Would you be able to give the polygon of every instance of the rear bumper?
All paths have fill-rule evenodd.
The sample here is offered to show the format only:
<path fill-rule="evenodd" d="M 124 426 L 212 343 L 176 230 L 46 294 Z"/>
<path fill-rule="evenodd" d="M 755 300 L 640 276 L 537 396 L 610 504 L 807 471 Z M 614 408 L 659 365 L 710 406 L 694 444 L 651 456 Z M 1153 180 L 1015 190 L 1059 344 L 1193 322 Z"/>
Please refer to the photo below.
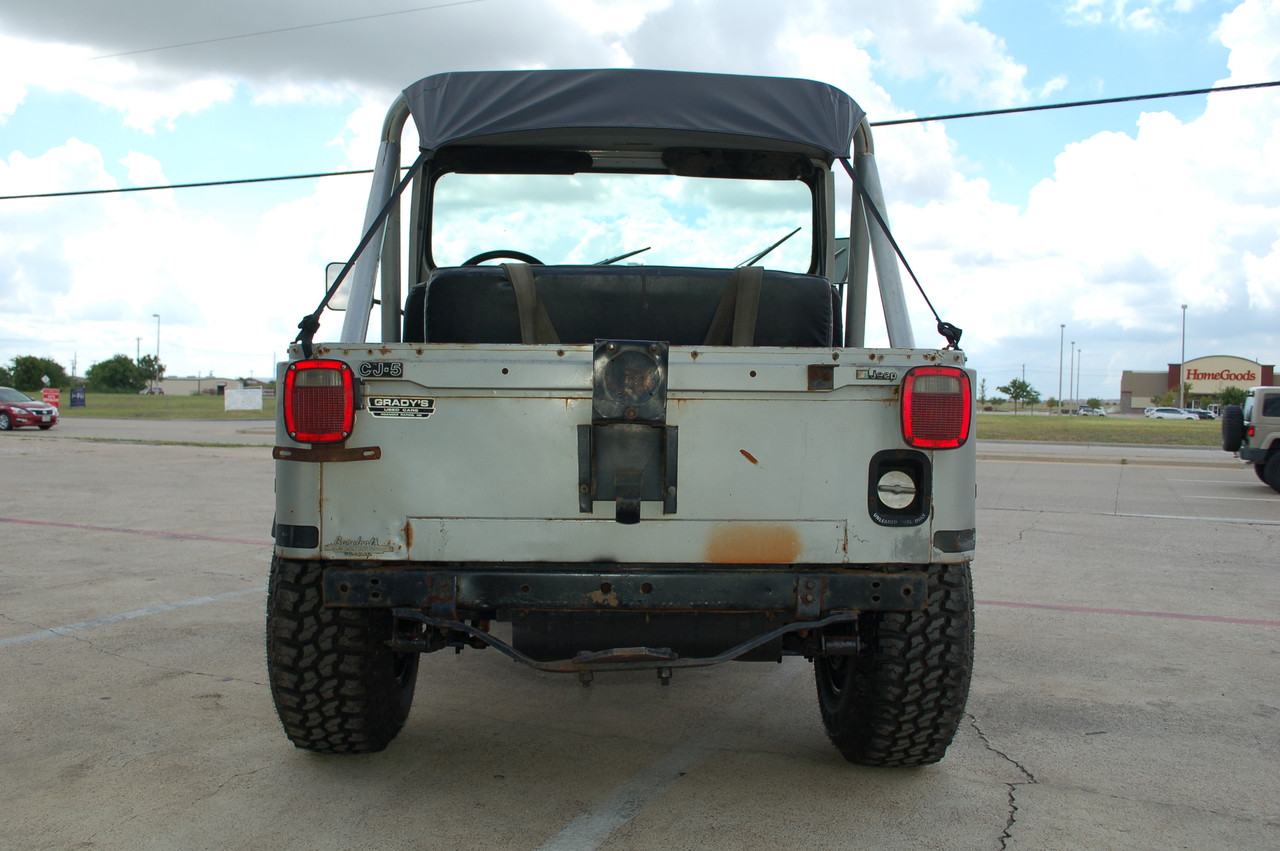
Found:
<path fill-rule="evenodd" d="M 511 612 L 627 612 L 682 613 L 699 612 L 774 613 L 788 620 L 816 620 L 831 614 L 865 611 L 904 611 L 924 609 L 927 599 L 927 566 L 870 565 L 851 569 L 834 569 L 825 565 L 741 566 L 730 569 L 700 565 L 675 566 L 567 565 L 548 564 L 471 567 L 437 565 L 389 568 L 345 565 L 327 567 L 323 583 L 326 606 L 413 609 L 447 620 L 478 617 L 508 620 Z"/>
<path fill-rule="evenodd" d="M 1267 460 L 1268 450 L 1264 448 L 1241 447 L 1238 453 L 1240 458 L 1251 463 L 1263 463 Z"/>

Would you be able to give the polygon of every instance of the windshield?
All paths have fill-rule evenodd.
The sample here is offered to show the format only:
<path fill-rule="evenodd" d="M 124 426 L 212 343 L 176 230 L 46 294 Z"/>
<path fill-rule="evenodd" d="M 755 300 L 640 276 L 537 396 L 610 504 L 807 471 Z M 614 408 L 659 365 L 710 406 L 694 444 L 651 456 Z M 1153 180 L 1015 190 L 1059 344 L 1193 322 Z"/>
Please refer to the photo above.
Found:
<path fill-rule="evenodd" d="M 431 242 L 434 266 L 457 266 L 480 254 L 503 249 L 524 253 L 546 264 L 593 264 L 641 249 L 649 249 L 616 262 L 627 264 L 729 268 L 744 264 L 779 240 L 786 240 L 757 263 L 772 269 L 805 273 L 811 268 L 813 204 L 809 187 L 800 181 L 708 179 L 648 174 L 585 173 L 569 175 L 452 174 L 441 176 L 434 189 Z"/>
<path fill-rule="evenodd" d="M 29 403 L 34 401 L 24 394 L 16 390 L 9 388 L 0 388 L 0 402 L 15 404 Z"/>

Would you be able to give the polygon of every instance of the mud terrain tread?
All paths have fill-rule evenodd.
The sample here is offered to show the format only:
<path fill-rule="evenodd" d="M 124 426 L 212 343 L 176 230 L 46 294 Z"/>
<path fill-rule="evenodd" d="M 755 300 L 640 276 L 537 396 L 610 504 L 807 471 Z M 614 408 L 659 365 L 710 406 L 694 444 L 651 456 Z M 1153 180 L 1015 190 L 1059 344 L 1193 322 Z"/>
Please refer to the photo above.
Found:
<path fill-rule="evenodd" d="M 1222 410 L 1221 419 L 1222 447 L 1224 451 L 1235 452 L 1239 450 L 1243 442 L 1244 431 L 1243 420 L 1243 410 L 1241 406 L 1235 405 L 1228 405 Z"/>
<path fill-rule="evenodd" d="M 411 704 L 418 663 L 417 654 L 396 657 L 383 643 L 391 634 L 393 620 L 388 612 L 379 610 L 326 608 L 322 602 L 322 569 L 318 563 L 273 559 L 268 597 L 267 658 L 271 690 L 276 709 L 288 737 L 298 748 L 327 753 L 368 753 L 383 750 L 402 728 Z"/>
<path fill-rule="evenodd" d="M 1257 469 L 1261 470 L 1261 476 L 1262 480 L 1280 494 L 1280 452 L 1273 452 L 1264 465 L 1255 465 Z"/>
<path fill-rule="evenodd" d="M 862 617 L 858 631 L 865 652 L 827 669 L 832 660 L 818 659 L 817 684 L 820 708 L 829 737 L 849 762 L 877 766 L 916 766 L 934 763 L 942 759 L 962 720 L 970 683 L 973 655 L 973 603 L 969 564 L 932 566 L 928 605 L 924 611 L 873 614 Z M 834 692 L 830 687 L 831 678 L 844 679 Z"/>

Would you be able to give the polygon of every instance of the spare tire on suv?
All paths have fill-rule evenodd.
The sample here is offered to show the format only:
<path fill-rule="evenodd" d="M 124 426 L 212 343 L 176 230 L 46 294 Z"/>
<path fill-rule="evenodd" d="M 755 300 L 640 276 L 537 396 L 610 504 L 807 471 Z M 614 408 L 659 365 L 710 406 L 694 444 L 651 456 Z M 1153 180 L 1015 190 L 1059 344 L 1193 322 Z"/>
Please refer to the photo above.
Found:
<path fill-rule="evenodd" d="M 1237 405 L 1228 405 L 1223 409 L 1222 418 L 1222 447 L 1224 451 L 1237 452 L 1242 444 L 1244 432 L 1244 424 L 1242 407 Z"/>

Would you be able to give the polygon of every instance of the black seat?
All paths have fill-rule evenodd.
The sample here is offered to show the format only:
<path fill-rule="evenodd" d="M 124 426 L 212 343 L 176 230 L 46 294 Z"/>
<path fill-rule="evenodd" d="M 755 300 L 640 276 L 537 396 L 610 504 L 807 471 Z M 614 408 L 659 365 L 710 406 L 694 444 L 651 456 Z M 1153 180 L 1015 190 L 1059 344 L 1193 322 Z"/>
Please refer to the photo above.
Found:
<path fill-rule="evenodd" d="M 675 345 L 703 345 L 731 270 L 641 266 L 533 266 L 537 297 L 542 301 L 563 344 L 591 344 L 597 339 L 663 340 Z M 500 266 L 442 267 L 410 291 L 405 310 L 404 341 L 411 342 L 460 343 L 521 343 L 520 324 L 514 288 Z M 762 278 L 755 333 L 756 346 L 828 347 L 839 342 L 839 316 L 832 285 L 823 277 L 765 270 Z"/>

